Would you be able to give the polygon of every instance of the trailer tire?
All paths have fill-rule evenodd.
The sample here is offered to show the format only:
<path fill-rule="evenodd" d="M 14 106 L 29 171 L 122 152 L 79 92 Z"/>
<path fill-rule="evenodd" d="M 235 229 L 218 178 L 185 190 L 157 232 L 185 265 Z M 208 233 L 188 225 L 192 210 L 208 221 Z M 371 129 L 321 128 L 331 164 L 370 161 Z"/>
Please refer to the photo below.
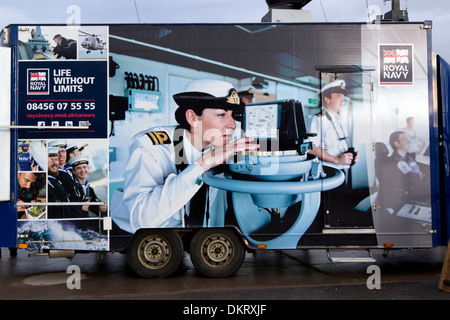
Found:
<path fill-rule="evenodd" d="M 133 236 L 127 249 L 127 257 L 128 263 L 132 270 L 138 275 L 144 278 L 166 278 L 173 274 L 179 267 L 182 261 L 184 252 L 182 240 L 174 230 L 164 229 L 147 229 L 140 230 Z"/>
<path fill-rule="evenodd" d="M 235 273 L 241 266 L 245 257 L 245 250 L 242 241 L 236 233 L 230 229 L 201 229 L 194 234 L 190 246 L 190 254 L 191 260 L 195 268 L 204 276 L 212 278 L 228 277 Z"/>

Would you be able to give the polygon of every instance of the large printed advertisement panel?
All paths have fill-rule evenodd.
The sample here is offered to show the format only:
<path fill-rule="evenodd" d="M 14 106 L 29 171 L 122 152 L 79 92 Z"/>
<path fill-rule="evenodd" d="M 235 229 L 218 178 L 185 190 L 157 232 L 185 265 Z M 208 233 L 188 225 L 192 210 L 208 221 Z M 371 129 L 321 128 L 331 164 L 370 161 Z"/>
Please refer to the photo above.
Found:
<path fill-rule="evenodd" d="M 89 26 L 77 28 L 66 26 L 18 26 L 18 74 L 17 125 L 23 128 L 18 130 L 17 151 L 17 181 L 18 187 L 17 211 L 19 243 L 26 243 L 30 248 L 90 250 L 108 250 L 109 246 L 107 235 L 100 218 L 107 217 L 108 145 L 107 137 L 108 113 L 108 26 Z"/>
<path fill-rule="evenodd" d="M 354 24 L 303 25 L 297 24 L 256 24 L 252 25 L 196 25 L 110 26 L 110 66 L 116 73 L 110 80 L 110 95 L 126 98 L 129 105 L 125 106 L 118 101 L 109 106 L 115 117 L 110 144 L 114 157 L 110 159 L 110 195 L 113 220 L 124 230 L 133 233 L 140 228 L 183 227 L 220 227 L 231 224 L 239 228 L 252 246 L 263 245 L 268 248 L 322 247 L 350 245 L 376 247 L 388 243 L 396 247 L 410 246 L 425 247 L 432 245 L 429 232 L 432 228 L 430 192 L 428 89 L 428 31 L 417 24 L 360 25 Z M 176 128 L 179 124 L 174 115 L 180 106 L 172 96 L 190 90 L 193 80 L 228 81 L 246 103 L 247 120 L 237 122 L 234 140 L 244 135 L 238 131 L 251 123 L 268 137 L 272 137 L 271 128 L 283 130 L 283 114 L 278 111 L 286 100 L 299 102 L 306 130 L 318 135 L 307 140 L 336 157 L 353 150 L 358 161 L 351 166 L 321 161 L 325 172 L 332 166 L 345 174 L 345 183 L 332 190 L 306 190 L 280 204 L 277 196 L 269 193 L 277 187 L 269 181 L 252 193 L 253 177 L 238 179 L 239 192 L 227 191 L 228 181 L 221 187 L 210 186 L 207 212 L 194 222 L 190 218 L 192 197 L 201 188 L 192 177 L 202 177 L 193 170 L 185 174 L 177 166 L 177 155 L 188 146 L 177 139 Z M 325 87 L 340 83 L 345 93 L 335 114 L 325 109 L 333 104 L 320 94 Z M 265 176 L 268 181 L 280 176 L 278 171 Z M 237 177 L 225 172 L 225 179 L 233 180 Z"/>
<path fill-rule="evenodd" d="M 17 145 L 21 159 L 27 158 L 27 144 L 31 160 L 23 172 L 35 175 L 34 189 L 26 194 L 25 210 L 18 212 L 20 232 L 42 244 L 58 248 L 73 245 L 68 237 L 76 238 L 81 247 L 107 250 L 115 229 L 131 234 L 142 228 L 222 227 L 232 225 L 242 231 L 251 247 L 262 244 L 267 248 L 354 246 L 378 247 L 390 242 L 396 247 L 431 247 L 432 214 L 431 207 L 428 96 L 428 31 L 415 24 L 391 24 L 371 26 L 356 24 L 245 24 L 240 25 L 121 25 L 82 27 L 75 31 L 67 27 L 21 27 L 23 50 L 29 55 L 19 62 L 20 82 L 19 123 L 37 127 L 21 131 Z M 231 171 L 228 165 L 221 174 L 205 175 L 194 163 L 209 146 L 192 143 L 189 131 L 180 127 L 180 100 L 175 101 L 174 95 L 185 98 L 186 91 L 194 93 L 196 105 L 205 91 L 211 93 L 224 112 L 245 104 L 241 117 L 236 112 L 225 142 L 251 135 L 270 144 L 263 146 L 278 152 L 276 157 L 265 155 L 249 159 L 254 174 L 258 160 L 263 167 L 262 184 L 253 176 Z M 264 168 L 268 162 L 276 162 L 279 169 L 293 159 L 307 164 L 306 172 L 293 176 Z M 67 155 L 74 145 L 82 156 L 72 169 L 65 167 L 62 154 L 54 155 L 54 145 Z M 65 37 L 67 44 L 76 42 L 76 53 L 65 57 L 52 48 L 57 46 L 58 35 Z M 291 145 L 285 138 L 294 132 L 313 133 Z M 350 152 L 356 163 L 337 164 L 332 160 Z M 53 188 L 59 184 L 68 196 L 64 200 L 53 198 Z M 60 167 L 58 173 L 66 170 L 72 181 L 65 174 L 52 175 L 51 160 L 56 158 Z M 332 185 L 326 181 L 337 172 L 343 174 L 342 184 Z M 114 231 L 104 230 L 102 218 L 111 216 Z M 286 196 L 283 184 L 286 180 L 299 193 Z M 225 179 L 224 185 L 204 186 L 217 177 Z M 39 32 L 49 45 L 31 42 Z M 306 155 L 301 154 L 304 146 L 315 147 Z M 196 199 L 203 189 L 208 189 L 203 200 Z M 226 190 L 230 181 L 239 191 Z M 53 203 L 67 202 L 63 210 Z M 326 87 L 338 91 L 325 95 Z M 204 118 L 199 118 L 206 127 L 211 124 Z M 250 168 L 238 162 L 238 170 Z M 199 201 L 203 209 L 191 209 Z M 87 125 L 88 129 L 66 127 Z M 75 171 L 83 165 L 84 174 Z M 47 205 L 29 205 L 40 201 Z"/>

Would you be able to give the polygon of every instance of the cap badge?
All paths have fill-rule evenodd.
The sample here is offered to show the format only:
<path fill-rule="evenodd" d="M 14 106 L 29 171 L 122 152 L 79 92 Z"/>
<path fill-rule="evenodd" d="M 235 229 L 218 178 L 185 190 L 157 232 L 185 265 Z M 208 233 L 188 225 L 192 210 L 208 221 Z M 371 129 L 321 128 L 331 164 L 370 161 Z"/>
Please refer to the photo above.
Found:
<path fill-rule="evenodd" d="M 227 95 L 227 103 L 232 104 L 240 104 L 240 100 L 239 96 L 235 90 L 233 89 L 232 89 L 229 95 L 228 97 Z"/>

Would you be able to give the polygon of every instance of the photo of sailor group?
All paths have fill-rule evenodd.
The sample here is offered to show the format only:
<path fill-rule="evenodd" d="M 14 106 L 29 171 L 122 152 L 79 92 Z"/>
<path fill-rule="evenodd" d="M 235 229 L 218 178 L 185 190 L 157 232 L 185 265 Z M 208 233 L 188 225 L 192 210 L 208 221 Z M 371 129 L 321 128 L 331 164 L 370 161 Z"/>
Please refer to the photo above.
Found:
<path fill-rule="evenodd" d="M 18 197 L 17 202 L 17 219 L 48 219 L 93 218 L 107 216 L 108 209 L 107 202 L 107 149 L 103 140 L 79 140 L 75 139 L 61 140 L 30 140 L 18 140 L 17 165 L 18 169 L 17 178 Z"/>

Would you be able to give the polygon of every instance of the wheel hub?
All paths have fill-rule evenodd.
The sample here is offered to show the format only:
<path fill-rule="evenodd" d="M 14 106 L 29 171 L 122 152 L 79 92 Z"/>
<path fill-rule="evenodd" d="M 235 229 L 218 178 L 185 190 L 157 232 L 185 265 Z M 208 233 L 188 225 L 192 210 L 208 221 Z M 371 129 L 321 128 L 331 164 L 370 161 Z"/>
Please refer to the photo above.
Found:
<path fill-rule="evenodd" d="M 167 242 L 163 239 L 158 237 L 149 237 L 142 242 L 139 249 L 139 258 L 142 263 L 151 268 L 153 267 L 157 267 L 159 268 L 167 263 L 170 259 L 171 252 L 170 251 L 170 247 Z"/>
<path fill-rule="evenodd" d="M 229 239 L 222 236 L 212 236 L 205 241 L 204 250 L 204 254 L 206 259 L 210 264 L 223 266 L 229 262 L 233 256 L 233 248 L 232 244 Z"/>

